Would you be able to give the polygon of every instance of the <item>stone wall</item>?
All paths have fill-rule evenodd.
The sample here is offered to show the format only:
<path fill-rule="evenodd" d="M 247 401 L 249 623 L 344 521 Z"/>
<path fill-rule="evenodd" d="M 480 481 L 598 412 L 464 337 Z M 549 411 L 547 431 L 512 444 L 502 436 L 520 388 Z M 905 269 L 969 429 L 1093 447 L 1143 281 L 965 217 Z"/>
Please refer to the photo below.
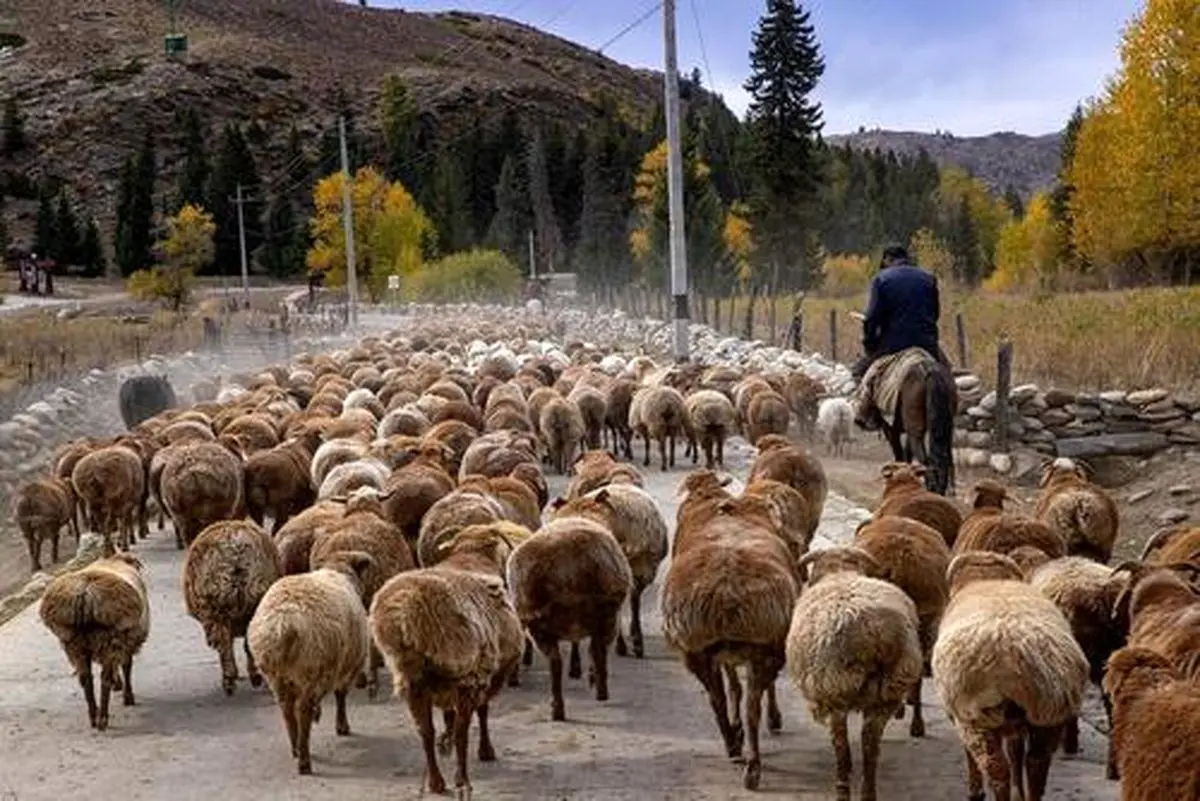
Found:
<path fill-rule="evenodd" d="M 1150 455 L 1170 447 L 1200 447 L 1200 396 L 1152 388 L 1132 391 L 1072 392 L 1054 388 L 1045 390 L 1031 383 L 1012 387 L 1008 400 L 1008 429 L 1010 449 L 1026 448 L 1046 455 L 1084 458 L 1103 455 Z M 955 440 L 962 462 L 974 467 L 988 464 L 996 444 L 997 392 L 987 389 L 980 377 L 970 374 L 957 376 L 959 400 Z"/>

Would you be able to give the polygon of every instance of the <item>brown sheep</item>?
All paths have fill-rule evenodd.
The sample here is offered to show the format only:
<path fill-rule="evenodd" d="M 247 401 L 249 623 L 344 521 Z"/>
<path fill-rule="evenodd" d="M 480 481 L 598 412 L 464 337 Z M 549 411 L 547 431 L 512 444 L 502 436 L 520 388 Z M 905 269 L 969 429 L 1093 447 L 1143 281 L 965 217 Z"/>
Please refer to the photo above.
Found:
<path fill-rule="evenodd" d="M 783 396 L 773 390 L 754 392 L 747 405 L 747 414 L 745 426 L 746 438 L 751 444 L 755 444 L 763 437 L 769 435 L 786 436 L 790 420 L 787 403 Z"/>
<path fill-rule="evenodd" d="M 508 563 L 507 576 L 518 617 L 550 664 L 552 701 L 552 721 L 565 721 L 565 706 L 563 698 L 563 667 L 559 641 L 565 639 L 573 643 L 588 637 L 591 662 L 589 677 L 594 684 L 596 701 L 605 701 L 609 698 L 607 653 L 617 633 L 619 611 L 634 585 L 629 563 L 616 539 L 607 527 L 584 517 L 564 516 L 551 521 L 514 549 Z"/>
<path fill-rule="evenodd" d="M 926 472 L 925 466 L 897 463 L 887 463 L 880 470 L 884 483 L 883 492 L 874 512 L 876 517 L 895 515 L 912 519 L 925 524 L 938 531 L 949 548 L 953 548 L 964 518 L 956 504 L 946 497 L 929 491 L 925 488 L 922 478 Z"/>
<path fill-rule="evenodd" d="M 1121 801 L 1158 801 L 1200 798 L 1200 691 L 1200 686 L 1183 678 L 1169 660 L 1153 650 L 1131 646 L 1117 651 L 1109 660 L 1103 683 L 1105 691 L 1113 700 L 1113 724 L 1110 734 L 1121 778 Z"/>
<path fill-rule="evenodd" d="M 51 564 L 57 563 L 59 558 L 59 540 L 61 531 L 64 527 L 73 528 L 75 520 L 74 496 L 68 483 L 56 476 L 37 480 L 23 486 L 18 493 L 15 505 L 15 521 L 26 543 L 33 573 L 41 570 L 41 553 L 43 541 L 49 540 L 51 547 Z M 76 529 L 75 534 L 77 543 L 80 535 Z"/>
<path fill-rule="evenodd" d="M 787 400 L 789 408 L 796 419 L 800 436 L 812 440 L 820 402 L 826 395 L 825 389 L 821 383 L 801 371 L 794 371 L 788 378 L 782 393 Z"/>
<path fill-rule="evenodd" d="M 971 551 L 987 551 L 1007 555 L 1021 546 L 1031 546 L 1043 551 L 1049 558 L 1054 559 L 1067 555 L 1065 544 L 1060 536 L 1039 520 L 1002 511 L 1003 500 L 1009 497 L 1005 488 L 997 482 L 987 479 L 976 484 L 973 511 L 964 518 L 952 552 L 957 555 Z"/>
<path fill-rule="evenodd" d="M 248 625 L 268 588 L 280 577 L 279 554 L 272 539 L 258 526 L 250 520 L 216 522 L 203 530 L 190 544 L 186 554 L 183 572 L 183 592 L 187 613 L 202 625 L 207 643 L 220 657 L 223 689 L 226 695 L 233 695 L 238 674 L 233 648 L 234 638 L 245 637 Z M 245 644 L 249 680 L 252 687 L 259 687 L 263 682 L 249 647 Z"/>
<path fill-rule="evenodd" d="M 1045 469 L 1041 482 L 1041 490 L 1033 515 L 1045 523 L 1062 538 L 1066 545 L 1068 554 L 1083 556 L 1105 564 L 1109 561 L 1119 528 L 1119 515 L 1116 505 L 1108 494 L 1088 480 L 1084 468 L 1068 459 L 1057 459 Z"/>
<path fill-rule="evenodd" d="M 632 459 L 632 430 L 629 424 L 629 409 L 638 386 L 635 382 L 628 379 L 618 378 L 610 382 L 605 389 L 606 403 L 606 413 L 605 422 L 609 438 L 609 447 L 616 453 L 624 453 L 625 458 Z"/>
<path fill-rule="evenodd" d="M 613 452 L 601 450 L 589 450 L 580 455 L 572 466 L 572 477 L 564 496 L 568 501 L 612 483 L 628 483 L 643 487 L 644 480 L 636 467 L 619 462 Z"/>
<path fill-rule="evenodd" d="M 767 478 L 758 478 L 748 484 L 742 492 L 744 497 L 761 497 L 775 505 L 779 512 L 782 522 L 781 537 L 783 537 L 795 559 L 801 558 L 808 550 L 819 524 L 819 519 L 814 513 L 805 497 L 789 485 Z"/>
<path fill-rule="evenodd" d="M 631 429 L 642 436 L 645 445 L 643 466 L 650 466 L 650 444 L 652 440 L 658 442 L 661 468 L 664 472 L 675 465 L 676 439 L 682 437 L 690 445 L 695 438 L 684 398 L 678 390 L 668 386 L 652 386 L 641 389 L 634 397 L 630 406 L 628 421 Z M 698 462 L 698 450 L 693 454 L 693 463 Z"/>
<path fill-rule="evenodd" d="M 724 467 L 724 451 L 725 441 L 735 430 L 737 423 L 736 411 L 726 395 L 716 390 L 702 389 L 692 393 L 685 398 L 687 410 L 700 445 L 704 452 L 706 469 L 712 469 L 716 466 Z"/>
<path fill-rule="evenodd" d="M 447 471 L 446 463 L 453 458 L 447 448 L 436 444 L 423 446 L 422 451 L 414 461 L 400 469 L 393 471 L 385 487 L 386 500 L 384 506 L 388 519 L 398 526 L 410 544 L 415 544 L 418 538 L 422 520 L 430 508 L 454 489 L 455 483 Z"/>
<path fill-rule="evenodd" d="M 416 542 L 416 550 L 419 566 L 430 567 L 440 561 L 441 555 L 440 545 L 450 539 L 467 526 L 490 524 L 505 519 L 505 509 L 498 499 L 489 492 L 474 490 L 464 490 L 456 488 L 431 506 L 421 519 L 419 532 Z"/>
<path fill-rule="evenodd" d="M 145 470 L 141 457 L 131 447 L 116 445 L 93 451 L 80 459 L 72 471 L 71 482 L 76 496 L 85 507 L 87 517 L 103 537 L 105 555 L 111 556 L 114 551 L 112 536 L 114 532 L 118 534 L 118 544 L 122 550 L 127 549 L 136 527 L 137 516 L 145 493 Z M 223 453 L 227 453 L 222 447 L 211 445 Z"/>
<path fill-rule="evenodd" d="M 276 531 L 273 538 L 280 556 L 280 565 L 281 575 L 291 575 L 307 572 L 310 568 L 310 555 L 312 544 L 321 532 L 335 527 L 344 514 L 344 505 L 335 501 L 327 500 L 318 502 L 294 517 Z"/>
<path fill-rule="evenodd" d="M 244 512 L 244 473 L 242 463 L 238 458 L 216 443 L 197 442 L 171 446 L 169 456 L 165 458 L 160 481 L 160 491 L 163 503 L 174 524 L 177 546 L 182 548 L 190 544 L 205 527 L 217 522 L 237 517 Z"/>
<path fill-rule="evenodd" d="M 602 447 L 602 436 L 607 415 L 607 404 L 604 393 L 594 387 L 580 384 L 573 389 L 566 399 L 577 406 L 583 419 L 585 434 L 583 438 L 587 447 L 594 449 Z"/>
<path fill-rule="evenodd" d="M 828 490 L 828 484 L 824 469 L 819 459 L 798 444 L 790 442 L 786 437 L 770 434 L 761 438 L 756 445 L 758 452 L 752 464 L 747 482 L 760 478 L 768 478 L 789 485 L 804 496 L 810 507 L 816 521 L 820 520 Z M 815 531 L 814 527 L 810 537 Z"/>
<path fill-rule="evenodd" d="M 891 582 L 905 592 L 916 606 L 919 642 L 927 676 L 928 665 L 940 621 L 948 599 L 949 589 L 946 576 L 952 554 L 938 532 L 919 521 L 897 516 L 880 516 L 859 528 L 855 535 L 854 545 L 872 557 L 880 569 L 874 576 Z M 913 713 L 909 735 L 923 738 L 925 731 L 921 702 L 921 678 L 918 677 L 909 700 Z"/>
<path fill-rule="evenodd" d="M 101 732 L 108 728 L 110 692 L 114 689 L 123 691 L 123 704 L 129 707 L 135 703 L 131 677 L 133 657 L 138 653 L 148 637 L 150 625 L 150 611 L 141 562 L 131 554 L 121 553 L 56 577 L 47 585 L 40 604 L 39 615 L 43 623 L 58 639 L 79 680 L 86 700 L 90 725 Z M 99 706 L 96 702 L 92 666 L 93 661 L 101 667 L 101 693 Z"/>
<path fill-rule="evenodd" d="M 316 500 L 316 491 L 311 479 L 311 461 L 320 440 L 320 432 L 310 431 L 301 438 L 286 442 L 274 448 L 253 454 L 246 461 L 243 468 L 245 504 L 248 516 L 261 526 L 268 514 L 272 517 L 272 536 L 292 517 L 310 506 Z"/>
<path fill-rule="evenodd" d="M 1189 563 L 1164 566 L 1140 566 L 1133 562 L 1118 566 L 1118 571 L 1131 570 L 1132 576 L 1116 601 L 1114 616 L 1118 622 L 1127 625 L 1128 645 L 1149 648 L 1169 659 L 1184 678 L 1193 681 L 1200 679 L 1200 598 L 1193 587 L 1178 574 L 1176 570 L 1189 573 L 1193 581 L 1200 572 L 1200 567 Z"/>
<path fill-rule="evenodd" d="M 499 501 L 504 511 L 504 518 L 534 531 L 541 526 L 541 507 L 538 502 L 537 494 L 526 482 L 511 476 L 491 478 L 476 475 L 465 478 L 459 485 L 459 490 L 483 492 L 490 495 Z"/>
<path fill-rule="evenodd" d="M 426 759 L 425 783 L 431 793 L 444 793 L 447 784 L 437 764 L 433 707 L 445 710 L 448 740 L 454 743 L 457 764 L 455 784 L 464 794 L 469 791 L 467 746 L 471 718 L 478 716 L 480 733 L 478 760 L 493 761 L 496 757 L 488 726 L 489 704 L 517 668 L 524 638 L 520 622 L 501 578 L 515 541 L 529 534 L 509 522 L 486 526 L 470 526 L 442 544 L 439 565 L 395 575 L 376 595 L 370 607 L 370 629 L 393 677 L 396 694 L 404 696 L 421 739 Z"/>
<path fill-rule="evenodd" d="M 567 469 L 574 461 L 576 453 L 586 434 L 585 421 L 577 404 L 559 396 L 548 400 L 541 409 L 539 416 L 539 430 L 547 448 L 550 465 L 561 475 L 567 475 Z"/>
<path fill-rule="evenodd" d="M 450 458 L 446 466 L 448 474 L 452 476 L 457 475 L 464 455 L 470 444 L 479 436 L 480 432 L 460 420 L 446 420 L 432 426 L 423 436 L 423 443 L 436 443 L 446 446 L 450 452 Z"/>
<path fill-rule="evenodd" d="M 1200 526 L 1180 525 L 1160 529 L 1146 542 L 1141 557 L 1142 562 L 1157 564 L 1168 564 L 1182 562 L 1191 562 L 1200 564 Z"/>

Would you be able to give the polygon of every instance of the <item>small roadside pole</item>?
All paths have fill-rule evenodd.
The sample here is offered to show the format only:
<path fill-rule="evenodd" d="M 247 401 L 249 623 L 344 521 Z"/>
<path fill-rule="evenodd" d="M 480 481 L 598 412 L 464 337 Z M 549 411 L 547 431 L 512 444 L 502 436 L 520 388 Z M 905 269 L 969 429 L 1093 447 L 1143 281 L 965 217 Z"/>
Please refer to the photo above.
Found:
<path fill-rule="evenodd" d="M 387 286 L 391 299 L 393 307 L 399 306 L 399 299 L 400 279 L 399 275 L 392 274 L 388 276 L 387 282 Z"/>

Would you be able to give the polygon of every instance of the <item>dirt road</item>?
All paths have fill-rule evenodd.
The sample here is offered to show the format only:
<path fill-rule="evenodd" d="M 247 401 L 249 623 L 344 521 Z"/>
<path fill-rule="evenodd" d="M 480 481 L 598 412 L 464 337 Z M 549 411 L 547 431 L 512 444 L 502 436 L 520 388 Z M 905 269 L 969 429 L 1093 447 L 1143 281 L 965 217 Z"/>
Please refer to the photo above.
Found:
<path fill-rule="evenodd" d="M 133 671 L 138 706 L 114 708 L 110 730 L 100 735 L 89 729 L 80 691 L 55 640 L 42 627 L 32 606 L 0 630 L 0 800 L 25 801 L 60 798 L 77 793 L 96 798 L 246 801 L 268 798 L 309 799 L 420 798 L 423 756 L 405 705 L 393 698 L 368 701 L 363 690 L 351 694 L 351 737 L 335 737 L 331 701 L 313 736 L 314 777 L 296 776 L 280 717 L 268 691 L 241 682 L 232 699 L 221 694 L 217 656 L 205 646 L 199 625 L 183 612 L 179 583 L 181 559 L 166 532 L 137 547 L 149 568 L 153 632 Z M 493 708 L 491 725 L 499 761 L 470 764 L 476 799 L 745 799 L 757 796 L 741 789 L 741 769 L 725 758 L 704 694 L 661 638 L 656 586 L 646 598 L 647 657 L 643 660 L 612 658 L 611 702 L 594 702 L 583 681 L 567 681 L 567 723 L 550 723 L 548 677 L 540 656 L 517 689 L 504 689 Z M 928 737 L 910 740 L 906 725 L 894 722 L 887 729 L 880 770 L 880 796 L 891 801 L 961 799 L 966 795 L 961 746 L 926 683 Z M 831 800 L 834 766 L 828 732 L 812 723 L 799 697 L 781 676 L 784 733 L 762 739 L 765 765 L 760 796 Z M 1103 780 L 1102 737 L 1085 725 L 1083 754 L 1054 762 L 1049 799 L 1117 799 L 1117 785 Z M 830 497 L 817 545 L 848 538 L 864 512 L 838 496 Z M 650 471 L 648 487 L 673 521 L 681 468 L 666 475 Z M 739 449 L 731 464 L 745 466 L 745 449 Z"/>

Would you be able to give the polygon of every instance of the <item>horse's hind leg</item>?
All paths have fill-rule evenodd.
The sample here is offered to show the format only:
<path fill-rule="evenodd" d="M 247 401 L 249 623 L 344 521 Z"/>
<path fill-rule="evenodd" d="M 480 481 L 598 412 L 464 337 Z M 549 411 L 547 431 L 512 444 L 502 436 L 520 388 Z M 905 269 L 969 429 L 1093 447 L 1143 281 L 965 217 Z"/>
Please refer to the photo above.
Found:
<path fill-rule="evenodd" d="M 892 450 L 896 462 L 905 462 L 905 449 L 901 441 L 901 433 L 899 428 L 887 425 L 883 425 L 882 430 Z"/>

